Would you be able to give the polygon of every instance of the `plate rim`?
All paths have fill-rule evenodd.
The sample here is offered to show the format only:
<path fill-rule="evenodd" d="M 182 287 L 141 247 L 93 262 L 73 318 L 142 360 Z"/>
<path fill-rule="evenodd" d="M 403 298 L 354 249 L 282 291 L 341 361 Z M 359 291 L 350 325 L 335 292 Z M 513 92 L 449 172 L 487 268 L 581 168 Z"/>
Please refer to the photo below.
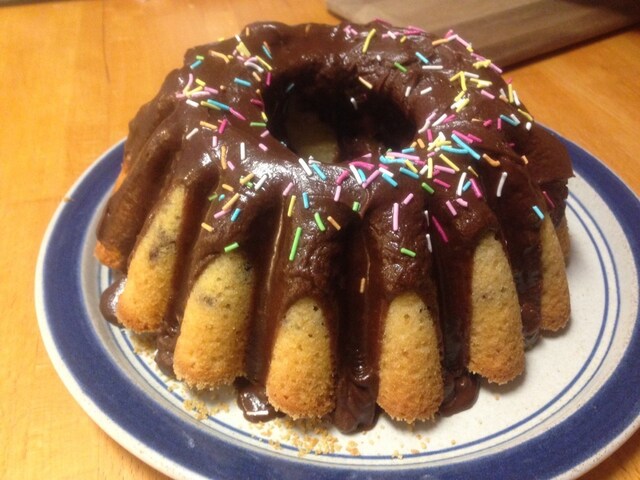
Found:
<path fill-rule="evenodd" d="M 85 411 L 108 435 L 138 458 L 163 472 L 181 478 L 208 478 L 200 473 L 177 461 L 162 454 L 143 442 L 116 422 L 97 405 L 92 397 L 86 394 L 78 378 L 73 374 L 71 366 L 66 363 L 60 353 L 50 326 L 45 301 L 45 262 L 51 238 L 65 206 L 64 200 L 57 208 L 45 232 L 38 255 L 35 280 L 35 299 L 38 322 L 45 347 L 58 374 L 73 397 Z M 634 419 L 589 457 L 558 474 L 560 478 L 567 478 L 584 473 L 608 457 L 640 427 L 640 409 L 638 409 Z M 623 187 L 622 192 L 615 194 L 631 198 L 634 207 L 638 209 L 640 202 L 636 193 L 627 186 L 617 174 L 594 156 L 573 142 L 560 137 L 567 145 L 569 149 L 585 155 L 587 160 L 598 166 L 605 173 L 604 180 L 618 188 Z M 123 148 L 124 140 L 120 140 L 95 160 L 74 183 L 67 194 L 71 199 L 73 194 L 97 168 Z M 623 228 L 638 272 L 640 265 L 640 254 L 631 240 L 638 242 L 640 227 L 635 227 L 632 239 L 627 230 Z M 620 211 L 621 205 L 605 201 L 617 221 L 625 212 Z M 639 312 L 630 338 L 638 337 L 638 332 L 640 316 Z M 424 470 L 426 466 L 412 466 L 407 471 L 417 471 Z M 602 389 L 610 382 L 620 367 L 618 366 L 607 381 L 603 384 Z M 629 353 L 632 345 L 628 345 L 619 364 Z M 333 465 L 321 465 L 331 470 L 340 471 Z M 287 458 L 293 464 L 300 463 Z M 398 470 L 405 470 L 399 465 Z M 365 467 L 367 472 L 372 467 Z M 611 193 L 608 189 L 605 193 Z"/>

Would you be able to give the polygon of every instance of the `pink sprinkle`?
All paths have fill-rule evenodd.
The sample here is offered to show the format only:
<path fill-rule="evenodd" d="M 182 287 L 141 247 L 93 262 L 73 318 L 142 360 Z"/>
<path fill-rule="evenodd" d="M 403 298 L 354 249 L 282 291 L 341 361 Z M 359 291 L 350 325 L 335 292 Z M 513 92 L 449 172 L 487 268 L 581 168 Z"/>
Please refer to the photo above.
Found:
<path fill-rule="evenodd" d="M 363 188 L 367 188 L 381 173 L 380 170 L 376 170 L 365 180 L 366 181 L 362 184 Z"/>
<path fill-rule="evenodd" d="M 394 158 L 404 158 L 410 160 L 420 160 L 420 157 L 415 155 L 411 155 L 400 152 L 387 152 L 386 155 L 387 156 Z"/>
<path fill-rule="evenodd" d="M 474 142 L 481 143 L 484 141 L 480 138 L 472 134 L 468 134 L 467 136 Z M 471 143 L 473 142 L 468 142 Z"/>
<path fill-rule="evenodd" d="M 410 203 L 414 196 L 413 193 L 409 193 L 405 199 L 402 202 L 403 205 L 406 205 Z"/>
<path fill-rule="evenodd" d="M 287 186 L 283 191 L 282 194 L 283 196 L 287 196 L 290 192 L 293 187 L 293 182 L 290 182 Z"/>
<path fill-rule="evenodd" d="M 449 167 L 439 165 L 435 165 L 437 166 L 434 166 L 434 175 L 441 171 L 446 173 L 453 174 L 455 173 L 455 170 Z"/>
<path fill-rule="evenodd" d="M 451 29 L 449 29 L 446 33 L 444 37 L 444 38 L 448 38 L 453 35 L 454 35 L 454 31 Z"/>
<path fill-rule="evenodd" d="M 224 118 L 221 123 L 219 128 L 219 132 L 220 134 L 224 133 L 224 131 L 228 123 L 228 120 L 225 118 Z"/>
<path fill-rule="evenodd" d="M 440 223 L 435 216 L 432 215 L 431 218 L 432 221 L 439 234 L 444 242 L 446 243 L 448 242 L 448 238 L 445 232 Z"/>
<path fill-rule="evenodd" d="M 483 125 L 484 127 L 488 127 L 492 124 L 492 120 L 490 119 L 483 121 Z"/>
<path fill-rule="evenodd" d="M 361 161 L 353 161 L 348 164 L 353 166 L 363 168 L 370 171 L 371 170 L 376 167 L 372 163 Z"/>
<path fill-rule="evenodd" d="M 227 214 L 232 210 L 230 209 L 226 209 L 228 210 L 221 210 L 214 214 L 214 218 L 217 219 L 218 219 Z"/>
<path fill-rule="evenodd" d="M 549 205 L 552 209 L 555 208 L 554 202 L 552 201 L 550 197 L 546 191 L 542 191 L 543 194 L 545 198 Z"/>
<path fill-rule="evenodd" d="M 456 135 L 464 140 L 468 143 L 473 143 L 473 142 L 470 137 L 454 129 L 453 131 L 452 129 L 452 133 Z"/>
<path fill-rule="evenodd" d="M 231 113 L 238 118 L 244 121 L 246 121 L 246 117 L 245 117 L 240 113 L 232 108 L 229 109 L 230 113 Z"/>
<path fill-rule="evenodd" d="M 250 99 L 250 103 L 261 107 L 265 105 L 264 104 L 261 100 L 255 98 L 251 98 L 253 99 Z"/>
<path fill-rule="evenodd" d="M 470 180 L 472 188 L 477 198 L 482 198 L 482 193 L 477 184 L 474 178 L 470 178 L 472 179 Z"/>
<path fill-rule="evenodd" d="M 452 114 L 445 118 L 445 120 L 441 123 L 447 123 L 455 118 L 457 116 L 454 114 Z"/>
<path fill-rule="evenodd" d="M 437 178 L 435 178 L 434 177 L 433 182 L 445 188 L 446 189 L 450 188 L 450 184 L 441 180 Z"/>
<path fill-rule="evenodd" d="M 231 161 L 227 160 L 227 165 L 229 169 L 233 171 L 235 168 L 234 164 Z"/>
<path fill-rule="evenodd" d="M 446 205 L 451 214 L 455 217 L 457 214 L 457 212 L 451 202 L 452 201 L 447 200 Z"/>
<path fill-rule="evenodd" d="M 267 137 L 270 133 L 268 130 L 266 130 L 260 134 L 260 137 L 263 138 Z"/>
<path fill-rule="evenodd" d="M 493 100 L 494 98 L 495 100 L 495 96 L 486 90 L 484 89 L 483 89 L 479 92 L 483 95 Z"/>
<path fill-rule="evenodd" d="M 188 90 L 191 86 L 193 82 L 194 78 L 192 73 L 189 73 L 188 81 L 186 86 L 185 87 L 183 91 L 188 91 Z"/>
<path fill-rule="evenodd" d="M 433 142 L 433 134 L 431 129 L 428 129 L 427 132 L 427 138 L 430 143 Z"/>
<path fill-rule="evenodd" d="M 503 119 L 499 118 L 497 120 L 497 130 L 499 130 L 499 132 L 502 128 L 502 120 Z"/>
<path fill-rule="evenodd" d="M 504 71 L 493 63 L 492 62 L 489 66 L 495 71 L 500 74 L 504 73 L 502 72 Z"/>
<path fill-rule="evenodd" d="M 259 143 L 258 145 L 260 149 L 261 149 L 266 152 L 268 149 L 268 147 L 262 143 Z"/>
<path fill-rule="evenodd" d="M 458 204 L 464 207 L 466 207 L 468 206 L 468 202 L 462 198 L 457 198 L 456 201 Z"/>
<path fill-rule="evenodd" d="M 271 72 L 269 72 L 271 71 L 267 72 L 266 81 L 266 85 L 269 86 L 270 86 L 271 82 Z"/>
<path fill-rule="evenodd" d="M 336 188 L 334 196 L 334 201 L 337 202 L 338 202 L 340 197 L 341 192 L 341 188 L 342 189 L 340 185 L 339 184 Z"/>
<path fill-rule="evenodd" d="M 205 86 L 204 89 L 206 91 L 213 94 L 217 94 L 220 92 L 216 89 L 211 87 Z"/>
<path fill-rule="evenodd" d="M 341 185 L 344 180 L 349 177 L 349 171 L 347 170 L 343 170 L 336 180 L 336 184 L 339 185 Z"/>
<path fill-rule="evenodd" d="M 397 231 L 399 227 L 398 223 L 399 223 L 398 219 L 399 215 L 399 204 L 394 202 L 393 207 L 393 231 Z"/>

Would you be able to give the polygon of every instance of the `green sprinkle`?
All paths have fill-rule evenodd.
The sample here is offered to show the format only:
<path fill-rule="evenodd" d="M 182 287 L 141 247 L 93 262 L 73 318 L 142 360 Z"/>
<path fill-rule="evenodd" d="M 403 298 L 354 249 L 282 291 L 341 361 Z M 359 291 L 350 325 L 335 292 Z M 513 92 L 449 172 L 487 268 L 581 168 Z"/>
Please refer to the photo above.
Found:
<path fill-rule="evenodd" d="M 416 255 L 417 254 L 413 251 L 405 248 L 401 248 L 400 251 L 403 254 L 411 257 L 415 257 Z"/>
<path fill-rule="evenodd" d="M 324 232 L 326 229 L 326 228 L 318 212 L 317 211 L 314 215 L 314 217 L 319 229 Z"/>
<path fill-rule="evenodd" d="M 212 201 L 216 199 L 218 195 L 219 194 L 214 194 L 208 197 L 209 202 L 210 201 Z"/>
<path fill-rule="evenodd" d="M 394 66 L 401 71 L 401 72 L 406 73 L 407 71 L 406 67 L 405 67 L 399 63 L 398 62 L 394 62 Z"/>
<path fill-rule="evenodd" d="M 359 212 L 361 207 L 361 204 L 359 202 L 355 201 L 353 202 L 352 211 L 357 212 Z"/>
<path fill-rule="evenodd" d="M 294 238 L 289 257 L 289 261 L 293 261 L 295 257 L 302 232 L 302 228 L 301 227 L 297 227 Z"/>
<path fill-rule="evenodd" d="M 253 127 L 266 127 L 267 124 L 264 122 L 250 122 L 250 126 Z"/>
<path fill-rule="evenodd" d="M 239 246 L 238 242 L 235 242 L 231 244 L 224 247 L 224 252 L 227 253 L 234 250 L 238 248 Z"/>
<path fill-rule="evenodd" d="M 434 189 L 425 182 L 424 181 L 421 185 L 423 189 L 427 191 L 428 193 L 432 194 L 434 193 Z"/>
<path fill-rule="evenodd" d="M 204 56 L 200 55 L 197 55 L 196 58 L 198 60 L 204 60 Z"/>

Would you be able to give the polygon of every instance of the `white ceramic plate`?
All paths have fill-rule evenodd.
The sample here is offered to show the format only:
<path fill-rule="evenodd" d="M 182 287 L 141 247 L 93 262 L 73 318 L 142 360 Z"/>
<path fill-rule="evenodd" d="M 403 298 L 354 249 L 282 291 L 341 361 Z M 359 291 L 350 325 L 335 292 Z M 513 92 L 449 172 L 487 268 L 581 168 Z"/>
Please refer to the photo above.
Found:
<path fill-rule="evenodd" d="M 138 457 L 169 476 L 183 478 L 363 478 L 428 478 L 432 479 L 475 478 L 573 478 L 591 468 L 617 448 L 640 425 L 640 341 L 638 307 L 638 274 L 640 262 L 640 203 L 635 195 L 599 161 L 572 143 L 565 141 L 574 162 L 576 178 L 571 179 L 567 215 L 572 238 L 572 254 L 568 271 L 573 312 L 570 326 L 562 334 L 543 338 L 527 355 L 526 374 L 508 387 L 482 386 L 476 406 L 462 413 L 411 429 L 382 417 L 373 431 L 345 437 L 330 428 L 327 436 L 279 422 L 257 425 L 245 422 L 230 392 L 195 398 L 180 385 L 157 371 L 150 352 L 135 353 L 140 340 L 104 321 L 99 310 L 100 293 L 110 283 L 110 272 L 94 259 L 95 227 L 122 161 L 122 142 L 103 155 L 78 181 L 54 215 L 42 245 L 36 275 L 36 303 L 41 332 L 52 362 L 68 389 L 90 416 L 113 438 Z M 333 453 L 300 455 L 317 441 L 315 448 Z"/>

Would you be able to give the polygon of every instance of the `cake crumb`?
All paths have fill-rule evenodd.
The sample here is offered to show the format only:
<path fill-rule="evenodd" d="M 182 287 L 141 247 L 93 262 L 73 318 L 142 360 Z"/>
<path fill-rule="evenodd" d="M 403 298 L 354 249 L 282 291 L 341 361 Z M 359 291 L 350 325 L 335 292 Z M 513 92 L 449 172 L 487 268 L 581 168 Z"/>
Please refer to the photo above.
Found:
<path fill-rule="evenodd" d="M 355 441 L 351 440 L 347 445 L 346 449 L 348 453 L 349 453 L 353 456 L 360 456 L 360 452 L 358 448 L 358 445 Z"/>

